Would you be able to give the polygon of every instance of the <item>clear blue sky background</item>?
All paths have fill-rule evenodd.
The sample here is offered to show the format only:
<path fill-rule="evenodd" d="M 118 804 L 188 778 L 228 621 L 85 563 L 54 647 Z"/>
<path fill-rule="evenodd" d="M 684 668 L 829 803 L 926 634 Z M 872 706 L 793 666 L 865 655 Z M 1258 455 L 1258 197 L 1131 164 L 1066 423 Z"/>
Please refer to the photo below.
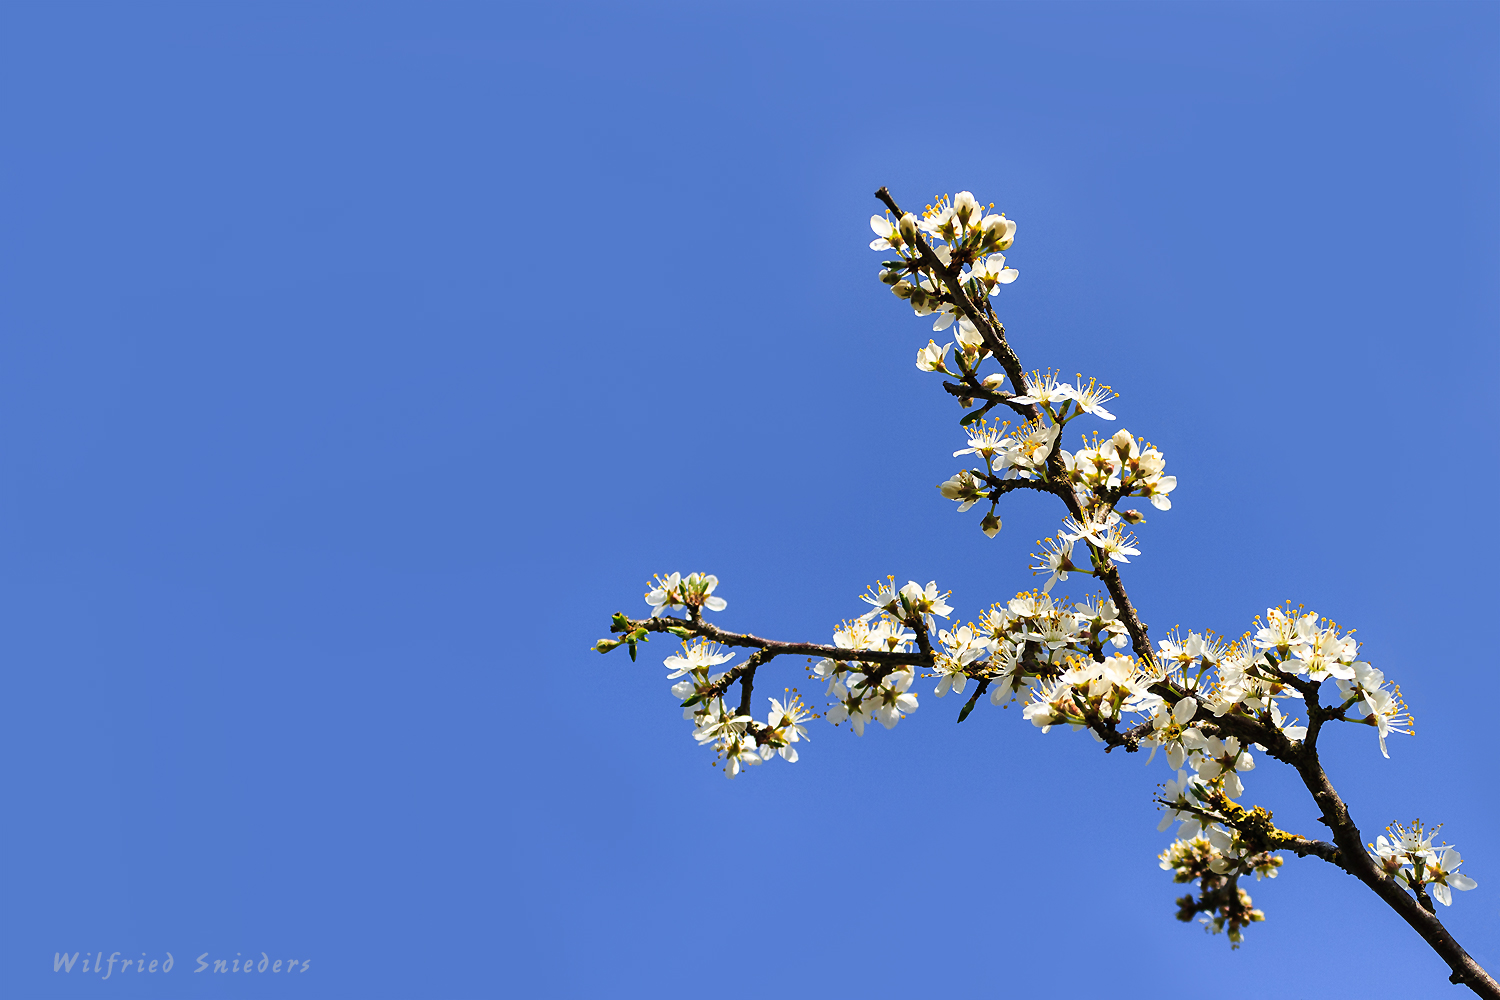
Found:
<path fill-rule="evenodd" d="M 1024 558 L 1057 511 L 1016 496 L 995 542 L 932 490 L 957 467 L 955 407 L 911 362 L 927 331 L 877 284 L 866 221 L 881 183 L 907 204 L 966 187 L 1020 221 L 1000 311 L 1025 362 L 1097 375 L 1119 388 L 1118 423 L 1162 446 L 1180 483 L 1171 513 L 1152 515 L 1126 578 L 1156 636 L 1174 624 L 1232 632 L 1288 596 L 1360 629 L 1367 657 L 1401 683 L 1419 726 L 1383 759 L 1364 728 L 1327 739 L 1329 768 L 1369 836 L 1392 819 L 1442 820 L 1481 886 L 1443 914 L 1474 954 L 1500 972 L 1500 798 L 1492 765 L 1495 443 L 1500 8 L 1493 4 L 592 7 L 8 4 L 0 16 L 0 176 L 4 191 L 0 371 L 4 815 L 0 986 L 7 997 L 559 997 L 1072 995 L 1156 996 L 1207 977 L 1227 996 L 1452 995 L 1438 959 L 1351 879 L 1309 860 L 1249 889 L 1269 915 L 1240 951 L 1176 921 L 1150 792 L 1168 771 L 986 707 L 957 728 L 953 698 L 861 739 L 819 723 L 799 764 L 771 763 L 730 784 L 708 766 L 668 694 L 657 641 L 639 664 L 587 652 L 616 609 L 636 613 L 650 572 L 703 569 L 721 577 L 726 626 L 822 640 L 876 575 L 939 580 L 965 616 L 1032 583 Z M 174 973 L 101 982 L 51 971 L 57 949 L 175 955 Z M 310 958 L 300 977 L 193 975 L 193 955 Z M 1296 830 L 1317 831 L 1300 791 L 1265 767 L 1248 792 Z"/>

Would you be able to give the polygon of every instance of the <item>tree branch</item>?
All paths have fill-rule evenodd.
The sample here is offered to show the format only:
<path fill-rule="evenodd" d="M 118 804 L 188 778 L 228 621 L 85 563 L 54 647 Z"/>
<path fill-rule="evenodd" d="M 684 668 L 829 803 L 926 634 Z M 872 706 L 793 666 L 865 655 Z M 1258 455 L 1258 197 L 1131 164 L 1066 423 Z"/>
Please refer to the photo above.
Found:
<path fill-rule="evenodd" d="M 945 286 L 952 304 L 976 326 L 988 348 L 1005 371 L 1015 389 L 1024 391 L 1028 385 L 1025 373 L 1018 358 L 1005 339 L 1004 330 L 985 299 L 984 308 L 976 307 L 959 282 L 960 265 L 944 265 L 924 239 L 918 236 L 914 246 L 922 262 Z M 1103 556 L 1097 575 L 1105 584 L 1132 639 L 1132 647 L 1137 656 L 1146 661 L 1152 660 L 1152 651 L 1146 629 L 1128 596 L 1114 564 Z M 1063 475 L 1063 468 L 1055 444 L 1047 462 L 1053 491 L 1076 519 L 1085 519 L 1070 484 Z M 881 186 L 875 196 L 899 218 L 903 213 L 886 188 Z M 1043 411 L 1033 403 L 1022 407 L 1012 403 L 1013 407 L 1030 419 L 1040 421 Z"/>
<path fill-rule="evenodd" d="M 944 389 L 960 400 L 977 398 L 1006 405 L 1021 416 L 1032 419 L 1032 415 L 1026 404 L 1013 402 L 1015 394 L 984 388 L 974 376 L 971 374 L 965 377 L 965 384 L 961 385 L 944 381 L 943 385 Z"/>
<path fill-rule="evenodd" d="M 904 666 L 933 666 L 933 658 L 930 654 L 881 650 L 853 650 L 831 645 L 776 641 L 748 634 L 729 632 L 702 620 L 657 617 L 640 620 L 627 619 L 628 627 L 611 626 L 611 632 L 627 632 L 635 628 L 658 633 L 669 632 L 675 628 L 687 630 L 694 635 L 729 646 L 748 647 L 766 650 L 767 656 L 798 655 L 827 658 L 842 661 L 856 661 L 893 667 Z"/>
<path fill-rule="evenodd" d="M 1452 968 L 1451 982 L 1469 985 L 1478 995 L 1500 1000 L 1500 985 L 1470 957 L 1429 909 L 1394 882 L 1368 855 L 1350 815 L 1321 767 L 1315 745 L 1323 720 L 1333 715 L 1295 679 L 1287 680 L 1308 699 L 1309 723 L 1307 738 L 1301 746 L 1291 743 L 1279 729 L 1231 713 L 1213 720 L 1214 727 L 1266 745 L 1273 756 L 1295 766 L 1323 813 L 1322 821 L 1333 831 L 1334 846 L 1277 831 L 1288 850 L 1329 860 L 1361 880 L 1407 921 Z M 960 283 L 961 261 L 945 266 L 919 234 L 914 247 L 924 267 L 947 289 L 949 302 L 972 322 L 1018 392 L 1028 388 L 1023 367 L 1004 337 L 1004 329 L 986 299 L 976 306 Z M 1095 546 L 1085 541 L 1093 561 L 1095 574 L 1104 583 L 1132 640 L 1132 649 L 1144 662 L 1154 660 L 1147 632 L 1125 590 L 1117 566 Z M 1073 516 L 1082 522 L 1084 515 L 1071 484 L 1065 477 L 1056 445 L 1048 458 L 1049 490 L 1059 497 Z M 1110 744 L 1134 749 L 1145 733 L 1139 725 L 1122 735 L 1109 727 L 1092 727 Z M 1040 422 L 1041 408 L 1019 406 L 1006 397 L 998 400 Z M 884 186 L 875 196 L 899 217 L 904 214 Z M 982 396 L 977 390 L 945 384 L 946 390 L 960 398 Z M 981 398 L 996 399 L 1000 393 L 989 393 Z"/>
<path fill-rule="evenodd" d="M 1476 994 L 1491 1000 L 1500 1000 L 1500 985 L 1461 946 L 1434 913 L 1428 912 L 1372 859 L 1366 849 L 1361 835 L 1342 799 L 1333 787 L 1314 751 L 1303 756 L 1296 766 L 1300 777 L 1322 811 L 1321 822 L 1330 827 L 1334 842 L 1340 850 L 1339 867 L 1357 878 L 1373 891 L 1419 934 L 1451 969 L 1450 982 L 1469 986 Z"/>

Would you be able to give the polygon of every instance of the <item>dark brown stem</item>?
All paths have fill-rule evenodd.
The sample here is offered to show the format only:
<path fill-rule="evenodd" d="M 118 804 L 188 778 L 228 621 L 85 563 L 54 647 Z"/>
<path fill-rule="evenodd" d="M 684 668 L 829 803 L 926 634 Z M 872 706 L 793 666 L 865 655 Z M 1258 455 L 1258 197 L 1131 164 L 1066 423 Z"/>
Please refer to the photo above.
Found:
<path fill-rule="evenodd" d="M 999 478 L 992 473 L 980 473 L 977 478 L 983 480 L 990 493 L 990 497 L 996 497 L 1017 489 L 1029 489 L 1049 493 L 1053 492 L 1050 484 L 1037 480 L 1016 478 L 1007 480 Z"/>
<path fill-rule="evenodd" d="M 685 620 L 665 617 L 640 620 L 627 619 L 629 628 L 610 627 L 613 632 L 626 632 L 633 628 L 640 628 L 650 632 L 669 632 L 675 628 L 685 629 L 694 635 L 728 646 L 749 647 L 766 650 L 769 655 L 798 655 L 822 657 L 842 661 L 854 661 L 893 666 L 932 666 L 932 658 L 919 652 L 910 653 L 881 650 L 853 650 L 825 644 L 786 642 L 766 639 L 749 634 L 729 632 L 702 620 Z"/>
<path fill-rule="evenodd" d="M 936 656 L 927 642 L 925 632 L 918 629 L 918 641 L 921 648 L 918 652 L 901 652 L 882 650 L 852 650 L 830 645 L 774 641 L 748 634 L 728 632 L 704 621 L 698 608 L 690 608 L 687 620 L 665 617 L 657 617 L 641 620 L 618 617 L 624 624 L 611 624 L 611 631 L 619 633 L 642 629 L 649 632 L 670 633 L 679 630 L 725 645 L 752 648 L 756 650 L 746 661 L 729 669 L 704 694 L 705 698 L 722 696 L 737 680 L 741 683 L 741 700 L 739 714 L 749 714 L 754 675 L 759 666 L 778 655 L 800 655 L 873 665 L 861 671 L 877 681 L 905 666 L 932 667 Z"/>
<path fill-rule="evenodd" d="M 1315 752 L 1309 749 L 1296 764 L 1298 773 L 1322 811 L 1320 821 L 1328 825 L 1340 853 L 1339 867 L 1357 878 L 1375 893 L 1418 933 L 1451 969 L 1450 982 L 1469 986 L 1476 994 L 1489 1000 L 1500 1000 L 1500 985 L 1465 951 L 1439 919 L 1382 869 L 1367 852 L 1362 837 L 1345 804 L 1331 784 Z"/>
<path fill-rule="evenodd" d="M 760 649 L 747 658 L 746 662 L 738 668 L 737 678 L 741 686 L 741 699 L 737 714 L 742 715 L 751 715 L 751 704 L 755 672 L 759 666 L 773 658 L 776 654 L 768 652 L 764 649 Z"/>
<path fill-rule="evenodd" d="M 1029 419 L 1033 419 L 1032 414 L 1027 405 L 1013 402 L 1014 394 L 985 388 L 973 374 L 964 377 L 964 384 L 961 385 L 949 382 L 943 382 L 944 389 L 959 399 L 976 398 L 1007 405 L 1018 414 Z"/>
<path fill-rule="evenodd" d="M 1026 386 L 1025 374 L 1017 357 L 1003 337 L 1003 327 L 996 323 L 992 324 L 990 318 L 973 304 L 963 289 L 959 279 L 961 268 L 958 264 L 944 265 L 925 241 L 919 237 L 914 247 L 924 265 L 943 282 L 956 308 L 975 325 L 987 347 L 1004 369 L 1014 388 L 1023 392 Z M 874 195 L 899 218 L 904 214 L 885 187 L 881 187 Z M 1035 404 L 1017 408 L 1030 419 L 1039 420 L 1043 412 Z"/>

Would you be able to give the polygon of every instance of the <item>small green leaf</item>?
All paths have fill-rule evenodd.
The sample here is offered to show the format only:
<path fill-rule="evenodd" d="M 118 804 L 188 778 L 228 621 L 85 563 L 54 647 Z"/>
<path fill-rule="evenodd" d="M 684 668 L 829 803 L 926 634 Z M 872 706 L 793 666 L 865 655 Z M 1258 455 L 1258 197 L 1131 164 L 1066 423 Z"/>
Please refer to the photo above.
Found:
<path fill-rule="evenodd" d="M 633 641 L 629 641 L 629 653 L 633 663 L 636 659 L 637 655 L 637 644 Z"/>
<path fill-rule="evenodd" d="M 959 422 L 961 426 L 965 426 L 978 420 L 982 419 L 985 414 L 996 405 L 994 400 L 989 401 L 981 408 L 963 416 Z"/>
<path fill-rule="evenodd" d="M 975 706 L 976 701 L 972 699 L 964 705 L 957 720 L 958 723 L 962 723 L 969 715 Z"/>
<path fill-rule="evenodd" d="M 667 631 L 673 635 L 683 639 L 687 639 L 693 637 L 694 633 L 685 628 L 679 627 L 669 627 Z"/>
<path fill-rule="evenodd" d="M 631 627 L 630 620 L 622 613 L 616 613 L 611 620 L 611 627 L 613 631 L 620 632 L 628 631 Z"/>
<path fill-rule="evenodd" d="M 689 707 L 698 703 L 702 700 L 702 694 L 696 694 L 681 703 L 680 707 Z"/>

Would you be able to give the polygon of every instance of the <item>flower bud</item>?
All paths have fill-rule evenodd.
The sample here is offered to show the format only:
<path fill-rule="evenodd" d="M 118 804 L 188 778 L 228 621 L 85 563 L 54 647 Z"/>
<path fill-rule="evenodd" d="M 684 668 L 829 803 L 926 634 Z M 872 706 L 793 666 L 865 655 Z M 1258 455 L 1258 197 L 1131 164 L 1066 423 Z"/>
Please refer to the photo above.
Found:
<path fill-rule="evenodd" d="M 981 529 L 988 537 L 993 538 L 1001 529 L 1002 525 L 1001 520 L 997 517 L 992 509 L 982 520 L 980 525 Z"/>
<path fill-rule="evenodd" d="M 1137 510 L 1132 509 L 1121 512 L 1121 516 L 1124 521 L 1132 525 L 1142 523 L 1144 523 L 1145 519 L 1144 515 Z"/>
<path fill-rule="evenodd" d="M 901 272 L 891 269 L 881 270 L 880 277 L 881 282 L 890 285 L 894 285 L 902 280 Z"/>
<path fill-rule="evenodd" d="M 909 243 L 915 243 L 917 239 L 917 235 L 918 231 L 916 218 L 911 213 L 906 213 L 899 219 L 898 230 L 903 240 Z"/>
<path fill-rule="evenodd" d="M 1002 216 L 990 216 L 983 219 L 984 241 L 985 245 L 1000 250 L 1008 249 L 1013 242 L 1016 225 L 1014 221 L 1006 219 Z"/>
<path fill-rule="evenodd" d="M 960 222 L 966 225 L 973 219 L 977 219 L 981 211 L 980 207 L 971 192 L 961 191 L 955 196 L 953 204 L 954 213 Z"/>

